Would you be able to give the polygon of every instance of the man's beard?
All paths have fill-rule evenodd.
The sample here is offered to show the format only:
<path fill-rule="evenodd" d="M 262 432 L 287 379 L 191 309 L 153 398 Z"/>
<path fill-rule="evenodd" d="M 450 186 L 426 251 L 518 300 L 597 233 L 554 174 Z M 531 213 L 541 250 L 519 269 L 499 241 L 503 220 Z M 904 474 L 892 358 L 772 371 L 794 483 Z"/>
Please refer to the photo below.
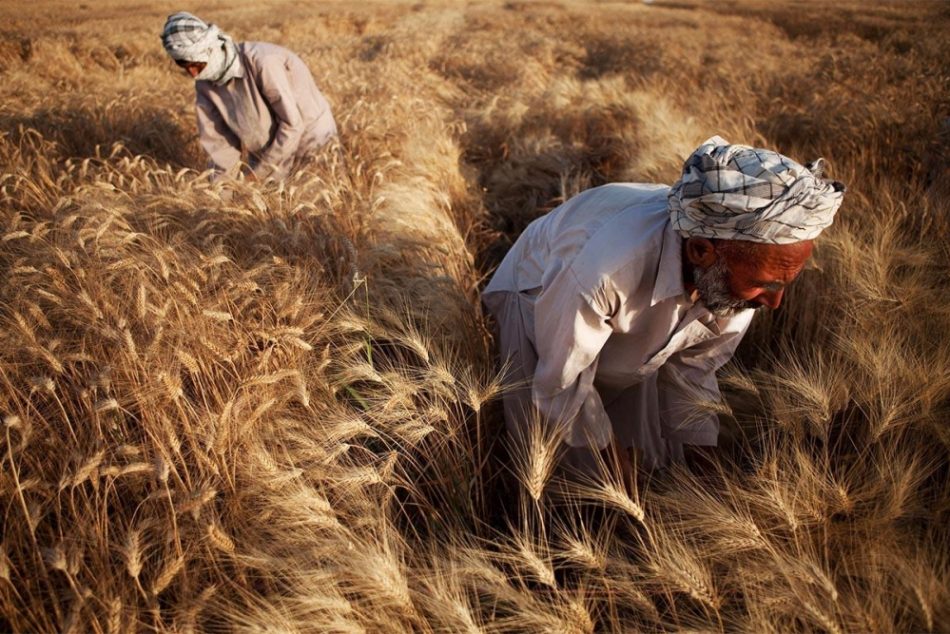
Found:
<path fill-rule="evenodd" d="M 743 310 L 761 308 L 760 304 L 734 298 L 729 290 L 728 281 L 728 271 L 722 258 L 718 258 L 712 266 L 707 268 L 696 266 L 693 272 L 694 282 L 700 298 L 708 310 L 714 315 L 721 318 L 731 317 Z"/>

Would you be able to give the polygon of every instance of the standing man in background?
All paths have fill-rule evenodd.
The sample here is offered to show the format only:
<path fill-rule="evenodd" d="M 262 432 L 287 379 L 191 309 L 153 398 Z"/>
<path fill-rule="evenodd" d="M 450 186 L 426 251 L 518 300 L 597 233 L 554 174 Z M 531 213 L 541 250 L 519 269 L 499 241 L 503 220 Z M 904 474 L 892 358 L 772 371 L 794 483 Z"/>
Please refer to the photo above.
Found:
<path fill-rule="evenodd" d="M 568 447 L 566 464 L 589 471 L 598 451 L 610 450 L 629 477 L 634 449 L 643 467 L 652 468 L 683 460 L 685 446 L 715 446 L 719 430 L 718 417 L 704 404 L 721 400 L 715 372 L 731 358 L 758 307 L 778 308 L 785 289 L 801 271 L 820 232 L 831 223 L 844 195 L 844 185 L 821 178 L 821 159 L 806 166 L 773 151 L 732 144 L 712 136 L 686 160 L 680 180 L 673 185 L 618 183 L 585 191 L 529 225 L 506 256 L 483 293 L 483 300 L 498 322 L 501 359 L 507 365 L 512 389 L 505 395 L 505 419 L 512 437 L 524 437 L 537 412 L 542 422 L 560 431 Z"/>
<path fill-rule="evenodd" d="M 329 104 L 317 87 L 307 66 L 296 54 L 278 45 L 258 42 L 235 43 L 215 25 L 206 23 L 192 14 L 180 12 L 168 17 L 161 37 L 165 49 L 175 62 L 196 80 L 196 103 L 200 144 L 207 153 L 215 179 L 235 176 L 244 150 L 247 154 L 249 169 L 244 175 L 251 179 L 286 178 L 301 160 L 324 145 L 338 133 Z"/>

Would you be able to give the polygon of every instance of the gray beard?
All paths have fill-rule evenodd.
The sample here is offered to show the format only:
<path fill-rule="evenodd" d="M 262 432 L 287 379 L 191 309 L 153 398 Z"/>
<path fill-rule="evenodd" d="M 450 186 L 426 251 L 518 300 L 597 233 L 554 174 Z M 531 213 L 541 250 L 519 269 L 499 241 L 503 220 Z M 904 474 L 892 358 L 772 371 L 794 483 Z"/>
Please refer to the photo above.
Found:
<path fill-rule="evenodd" d="M 761 308 L 760 304 L 734 298 L 729 291 L 728 282 L 728 271 L 721 257 L 711 267 L 705 268 L 696 266 L 693 271 L 694 282 L 700 298 L 707 309 L 714 315 L 721 318 L 729 318 L 744 310 Z"/>

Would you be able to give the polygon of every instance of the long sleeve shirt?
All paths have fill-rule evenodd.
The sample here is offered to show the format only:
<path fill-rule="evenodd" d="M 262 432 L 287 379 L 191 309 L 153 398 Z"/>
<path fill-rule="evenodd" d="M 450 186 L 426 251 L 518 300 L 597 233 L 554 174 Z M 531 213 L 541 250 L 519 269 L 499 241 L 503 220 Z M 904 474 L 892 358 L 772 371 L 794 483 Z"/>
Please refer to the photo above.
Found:
<path fill-rule="evenodd" d="M 317 87 L 309 70 L 303 61 L 291 51 L 271 43 L 246 42 L 236 45 L 242 67 L 240 75 L 220 87 L 208 81 L 196 81 L 196 104 L 200 144 L 207 153 L 216 178 L 231 173 L 241 160 L 242 149 L 248 153 L 250 166 L 259 178 L 271 176 L 281 178 L 287 175 L 295 159 L 322 146 L 338 133 L 328 102 Z"/>
<path fill-rule="evenodd" d="M 648 378 L 656 381 L 658 404 L 642 410 L 652 412 L 661 420 L 623 423 L 661 426 L 662 436 L 683 444 L 716 445 L 719 421 L 715 415 L 696 407 L 696 401 L 720 400 L 715 371 L 730 359 L 750 323 L 753 311 L 748 309 L 728 318 L 717 318 L 685 291 L 682 262 L 682 239 L 671 226 L 667 206 L 668 186 L 616 183 L 585 191 L 529 225 L 503 260 L 484 293 L 485 303 L 491 307 L 493 293 L 520 293 L 525 322 L 534 326 L 526 334 L 538 358 L 530 389 L 533 403 L 544 416 L 565 425 L 567 442 L 576 448 L 590 443 L 605 447 L 611 436 L 610 404 L 627 390 Z"/>

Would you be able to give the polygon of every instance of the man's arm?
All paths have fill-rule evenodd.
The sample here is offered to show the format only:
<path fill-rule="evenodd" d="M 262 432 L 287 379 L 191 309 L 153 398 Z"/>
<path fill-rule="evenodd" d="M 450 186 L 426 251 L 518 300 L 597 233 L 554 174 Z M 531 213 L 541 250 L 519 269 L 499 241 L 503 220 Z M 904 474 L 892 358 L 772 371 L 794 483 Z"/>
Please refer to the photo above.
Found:
<path fill-rule="evenodd" d="M 658 385 L 659 406 L 662 433 L 665 438 L 688 445 L 713 446 L 718 444 L 719 424 L 716 407 L 722 400 L 715 372 L 731 359 L 738 345 L 751 323 L 752 311 L 747 311 L 734 317 L 724 326 L 722 335 L 681 351 L 671 356 L 659 370 Z"/>
<path fill-rule="evenodd" d="M 204 95 L 199 91 L 196 98 L 196 107 L 199 137 L 200 144 L 209 157 L 209 167 L 215 171 L 212 179 L 216 180 L 228 173 L 241 161 L 241 142 L 225 123 L 214 104 Z"/>
<path fill-rule="evenodd" d="M 254 169 L 255 174 L 261 179 L 271 175 L 281 176 L 292 163 L 305 130 L 304 123 L 293 92 L 291 77 L 290 60 L 277 55 L 268 55 L 262 58 L 260 68 L 260 88 L 262 94 L 269 104 L 277 123 L 275 135 L 268 146 L 260 153 L 258 162 Z"/>
<path fill-rule="evenodd" d="M 567 433 L 565 439 L 571 446 L 580 447 L 592 443 L 599 449 L 605 448 L 613 435 L 610 422 L 598 393 L 593 384 L 597 358 L 612 331 L 603 290 L 588 292 L 582 288 L 572 270 L 568 267 L 560 272 L 541 293 L 535 302 L 535 343 L 538 355 L 538 361 L 532 385 L 532 401 L 547 421 L 564 426 Z"/>

